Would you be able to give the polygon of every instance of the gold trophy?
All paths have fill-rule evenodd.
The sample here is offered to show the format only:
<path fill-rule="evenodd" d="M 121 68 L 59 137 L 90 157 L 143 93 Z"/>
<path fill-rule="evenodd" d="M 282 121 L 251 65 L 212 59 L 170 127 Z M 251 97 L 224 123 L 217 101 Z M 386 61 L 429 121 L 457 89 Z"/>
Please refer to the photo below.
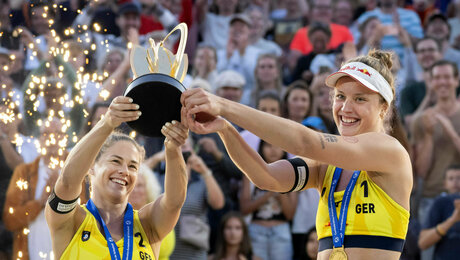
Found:
<path fill-rule="evenodd" d="M 128 125 L 142 135 L 151 136 L 162 136 L 161 131 L 162 126 L 167 122 L 174 120 L 180 121 L 180 109 L 181 111 L 180 97 L 182 93 L 186 88 L 181 84 L 187 72 L 188 64 L 188 57 L 184 53 L 188 30 L 185 23 L 181 23 L 174 28 L 163 40 L 156 44 L 153 39 L 149 39 L 150 47 L 146 49 L 140 46 L 133 46 L 130 56 L 130 63 L 134 75 L 134 79 L 127 87 L 123 96 L 131 97 L 134 103 L 139 105 L 142 114 L 138 120 L 128 122 Z M 177 52 L 175 55 L 169 50 L 165 48 L 164 43 L 175 30 L 180 30 L 180 40 Z"/>

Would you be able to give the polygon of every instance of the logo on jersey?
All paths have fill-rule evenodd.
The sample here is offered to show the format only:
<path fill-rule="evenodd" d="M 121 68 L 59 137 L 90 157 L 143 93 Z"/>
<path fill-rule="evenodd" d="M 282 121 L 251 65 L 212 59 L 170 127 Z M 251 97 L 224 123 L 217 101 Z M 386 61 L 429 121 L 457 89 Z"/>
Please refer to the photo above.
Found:
<path fill-rule="evenodd" d="M 83 231 L 82 236 L 82 241 L 85 242 L 85 241 L 89 240 L 90 236 L 90 231 Z"/>

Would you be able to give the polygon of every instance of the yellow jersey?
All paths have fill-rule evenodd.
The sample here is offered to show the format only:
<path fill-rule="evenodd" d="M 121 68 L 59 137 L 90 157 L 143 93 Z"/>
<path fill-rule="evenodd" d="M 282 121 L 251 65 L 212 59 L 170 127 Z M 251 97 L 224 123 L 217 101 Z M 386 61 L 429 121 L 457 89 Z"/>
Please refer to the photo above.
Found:
<path fill-rule="evenodd" d="M 103 260 L 111 260 L 111 258 L 105 236 L 99 231 L 95 217 L 87 210 L 85 205 L 82 206 L 86 212 L 86 217 L 60 258 L 62 260 L 73 260 L 77 259 L 90 260 L 94 259 Z M 152 260 L 156 259 L 145 232 L 144 231 L 139 218 L 137 209 L 133 213 L 134 221 L 133 233 L 134 235 L 132 259 Z M 123 244 L 124 240 L 123 238 L 116 243 L 121 257 L 123 253 Z"/>
<path fill-rule="evenodd" d="M 159 257 L 158 255 L 158 260 L 169 260 L 170 257 L 174 250 L 175 246 L 176 238 L 174 228 L 169 234 L 165 236 L 165 237 L 162 241 L 160 248 Z"/>
<path fill-rule="evenodd" d="M 402 252 L 408 227 L 410 213 L 384 192 L 368 175 L 366 171 L 361 171 L 352 193 L 348 209 L 345 232 L 344 243 L 344 248 L 353 247 L 382 249 Z M 333 247 L 331 227 L 328 208 L 328 199 L 334 172 L 337 167 L 329 165 L 323 182 L 316 220 L 316 226 L 319 242 L 319 252 Z M 337 216 L 340 217 L 340 209 L 344 191 L 334 192 L 334 197 Z"/>

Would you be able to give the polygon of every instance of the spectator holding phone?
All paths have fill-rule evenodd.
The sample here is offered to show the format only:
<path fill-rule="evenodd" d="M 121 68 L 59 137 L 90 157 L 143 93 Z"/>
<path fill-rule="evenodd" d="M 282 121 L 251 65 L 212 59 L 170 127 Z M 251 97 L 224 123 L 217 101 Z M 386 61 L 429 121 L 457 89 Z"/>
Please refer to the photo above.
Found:
<path fill-rule="evenodd" d="M 177 236 L 175 249 L 170 258 L 176 260 L 182 259 L 187 260 L 192 259 L 201 260 L 205 260 L 207 256 L 207 252 L 209 248 L 209 232 L 207 235 L 193 239 L 185 235 L 186 231 L 185 229 L 190 230 L 190 223 L 186 220 L 193 218 L 195 225 L 198 221 L 202 226 L 207 226 L 207 214 L 208 208 L 217 209 L 221 209 L 224 205 L 225 201 L 222 191 L 213 176 L 213 172 L 207 167 L 202 158 L 195 153 L 192 148 L 190 137 L 182 147 L 183 156 L 186 163 L 186 169 L 188 176 L 187 197 L 181 211 L 178 223 L 175 228 Z M 202 243 L 194 243 L 198 240 Z"/>

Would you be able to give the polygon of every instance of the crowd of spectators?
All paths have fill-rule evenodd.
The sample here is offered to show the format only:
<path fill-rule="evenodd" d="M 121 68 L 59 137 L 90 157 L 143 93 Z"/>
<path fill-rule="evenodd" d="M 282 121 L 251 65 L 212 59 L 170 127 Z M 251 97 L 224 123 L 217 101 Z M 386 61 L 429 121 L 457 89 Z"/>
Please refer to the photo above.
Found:
<path fill-rule="evenodd" d="M 455 259 L 460 253 L 460 115 L 459 83 L 460 49 L 460 0 L 454 0 L 118 0 L 0 0 L 0 259 L 53 259 L 50 236 L 44 217 L 44 206 L 68 152 L 102 116 L 113 98 L 122 94 L 133 78 L 128 51 L 135 45 L 150 46 L 149 37 L 159 42 L 180 22 L 188 25 L 186 53 L 190 62 L 183 84 L 187 88 L 202 88 L 217 95 L 302 124 L 321 132 L 338 134 L 332 115 L 330 89 L 325 84 L 326 76 L 338 70 L 343 62 L 375 48 L 394 51 L 392 69 L 397 85 L 390 134 L 400 141 L 410 154 L 413 164 L 414 187 L 412 193 L 409 230 L 401 259 Z M 189 176 L 187 197 L 177 227 L 165 240 L 159 259 L 261 259 L 266 260 L 299 259 L 316 259 L 317 245 L 315 218 L 319 195 L 314 189 L 290 194 L 278 194 L 257 189 L 239 170 L 229 157 L 218 134 L 200 135 L 191 133 L 189 142 L 182 148 Z M 135 138 L 147 150 L 140 183 L 129 199 L 136 209 L 158 197 L 164 184 L 163 139 L 138 135 L 126 125 L 120 128 Z M 268 162 L 295 157 L 237 126 L 244 140 Z M 163 44 L 174 53 L 177 49 L 179 36 L 176 32 Z M 90 198 L 90 181 L 88 177 L 82 184 L 81 204 Z M 204 231 L 194 232 L 191 225 L 202 226 Z"/>

